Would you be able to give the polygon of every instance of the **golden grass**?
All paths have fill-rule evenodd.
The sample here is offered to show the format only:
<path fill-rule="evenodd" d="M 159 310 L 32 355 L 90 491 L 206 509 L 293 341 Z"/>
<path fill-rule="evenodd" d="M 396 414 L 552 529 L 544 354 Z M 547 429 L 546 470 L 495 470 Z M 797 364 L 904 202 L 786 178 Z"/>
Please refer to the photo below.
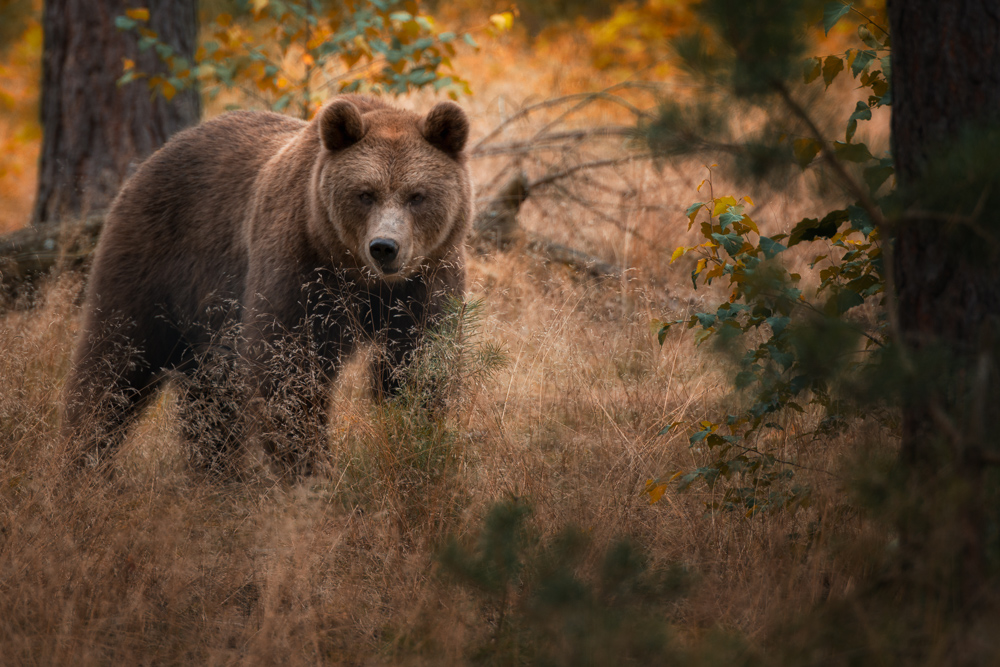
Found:
<path fill-rule="evenodd" d="M 373 406 L 366 396 L 362 363 L 352 363 L 334 389 L 328 475 L 290 483 L 265 477 L 223 485 L 193 474 L 186 466 L 169 393 L 150 410 L 116 458 L 114 478 L 66 472 L 57 421 L 59 392 L 76 328 L 79 277 L 65 276 L 44 287 L 39 306 L 0 318 L 0 664 L 465 664 L 492 639 L 497 620 L 476 595 L 439 577 L 435 554 L 449 535 L 472 536 L 492 503 L 515 496 L 533 504 L 532 529 L 544 538 L 574 523 L 604 546 L 626 535 L 648 552 L 655 567 L 683 563 L 698 583 L 681 601 L 650 608 L 684 645 L 696 646 L 714 627 L 741 634 L 758 653 L 766 648 L 770 629 L 829 597 L 843 597 L 868 576 L 869 554 L 889 539 L 844 503 L 842 463 L 860 445 L 889 448 L 868 435 L 877 427 L 862 423 L 830 441 L 780 443 L 782 458 L 798 463 L 797 479 L 816 488 L 811 508 L 753 518 L 704 510 L 718 489 L 668 493 L 654 506 L 643 492 L 645 480 L 698 464 L 703 455 L 689 448 L 685 432 L 657 435 L 664 424 L 716 414 L 733 400 L 721 362 L 678 331 L 659 347 L 648 325 L 653 318 L 680 318 L 714 296 L 691 290 L 687 266 L 669 266 L 669 251 L 694 240 L 682 214 L 705 173 L 698 164 L 668 165 L 660 171 L 639 163 L 599 177 L 599 182 L 630 191 L 617 207 L 617 226 L 556 195 L 532 197 L 521 216 L 526 227 L 630 269 L 623 280 L 597 283 L 518 252 L 470 259 L 470 295 L 486 299 L 483 338 L 504 344 L 510 361 L 497 377 L 467 388 L 467 399 L 447 423 L 448 456 L 435 463 L 418 463 L 419 437 L 400 428 L 399 416 Z M 509 45 L 483 58 L 494 74 L 467 105 L 479 137 L 525 99 L 577 90 L 574 74 L 535 59 L 524 63 L 517 80 L 503 74 L 516 52 Z M 823 209 L 803 188 L 761 199 L 754 218 L 771 229 Z M 486 160 L 474 164 L 479 183 L 489 180 L 499 162 Z M 593 110 L 586 122 L 621 122 L 617 110 Z M 407 103 L 424 108 L 430 99 L 416 95 Z M 785 431 L 806 428 L 810 414 Z"/>

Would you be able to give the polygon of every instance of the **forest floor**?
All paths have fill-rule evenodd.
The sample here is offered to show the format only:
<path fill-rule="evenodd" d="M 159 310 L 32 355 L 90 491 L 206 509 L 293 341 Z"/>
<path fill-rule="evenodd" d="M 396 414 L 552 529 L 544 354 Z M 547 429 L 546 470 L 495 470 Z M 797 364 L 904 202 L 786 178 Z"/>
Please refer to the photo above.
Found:
<path fill-rule="evenodd" d="M 347 368 L 334 388 L 327 474 L 290 483 L 267 476 L 223 485 L 191 473 L 178 437 L 173 396 L 167 391 L 145 416 L 117 457 L 115 478 L 64 473 L 57 403 L 76 331 L 82 278 L 71 274 L 53 278 L 39 290 L 34 308 L 8 311 L 0 325 L 0 664 L 521 664 L 614 664 L 616 656 L 688 655 L 689 664 L 737 664 L 751 654 L 765 661 L 773 628 L 790 623 L 820 601 L 844 596 L 868 576 L 871 550 L 883 547 L 888 537 L 845 502 L 845 467 L 863 448 L 873 457 L 890 454 L 896 444 L 875 425 L 862 422 L 825 441 L 801 437 L 820 416 L 812 412 L 788 418 L 774 450 L 798 483 L 813 487 L 809 507 L 755 515 L 706 509 L 735 479 L 681 493 L 672 486 L 656 504 L 645 491 L 647 482 L 698 466 L 706 454 L 692 447 L 683 427 L 660 436 L 663 426 L 722 414 L 743 399 L 729 385 L 726 356 L 696 346 L 690 333 L 678 326 L 659 345 L 651 321 L 682 319 L 720 295 L 691 288 L 689 262 L 669 263 L 673 248 L 695 242 L 684 212 L 708 172 L 700 162 L 657 165 L 636 161 L 530 197 L 520 213 L 523 227 L 626 269 L 621 278 L 595 280 L 525 251 L 470 256 L 469 298 L 483 300 L 478 341 L 504 349 L 506 363 L 494 374 L 470 380 L 445 423 L 429 429 L 412 428 L 409 413 L 373 406 L 365 386 L 362 356 Z M 525 103 L 613 84 L 592 71 L 551 64 L 544 52 L 527 56 L 514 45 L 499 45 L 468 66 L 467 79 L 484 82 L 464 104 L 474 121 L 473 144 Z M 825 209 L 803 185 L 776 194 L 743 193 L 716 175 L 714 193 L 754 194 L 756 222 L 773 230 Z M 475 180 L 484 192 L 507 159 L 501 156 L 473 161 Z M 594 105 L 576 122 L 620 124 L 627 120 L 617 108 Z M 578 202 L 579 190 L 604 188 L 605 216 Z M 542 114 L 512 127 L 510 136 L 528 136 L 555 116 Z M 619 557 L 634 580 L 627 588 L 610 573 Z M 426 111 L 435 98 L 416 94 L 400 103 Z M 483 557 L 473 568 L 457 544 Z M 520 64 L 517 77 L 503 76 L 513 58 Z M 561 593 L 549 584 L 570 581 Z"/>

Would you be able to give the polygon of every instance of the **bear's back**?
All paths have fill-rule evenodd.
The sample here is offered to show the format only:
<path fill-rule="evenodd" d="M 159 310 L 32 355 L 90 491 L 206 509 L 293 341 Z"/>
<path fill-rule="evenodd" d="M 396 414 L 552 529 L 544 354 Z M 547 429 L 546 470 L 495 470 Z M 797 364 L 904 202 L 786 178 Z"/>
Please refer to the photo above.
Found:
<path fill-rule="evenodd" d="M 95 260 L 92 282 L 96 292 L 121 294 L 112 300 L 126 312 L 125 300 L 136 299 L 170 303 L 173 317 L 198 320 L 208 301 L 239 298 L 248 262 L 241 229 L 253 201 L 255 180 L 263 165 L 307 125 L 302 121 L 272 113 L 239 111 L 230 113 L 179 133 L 141 165 L 134 176 L 125 184 L 111 207 Z M 130 295 L 129 285 L 143 285 L 143 294 Z"/>

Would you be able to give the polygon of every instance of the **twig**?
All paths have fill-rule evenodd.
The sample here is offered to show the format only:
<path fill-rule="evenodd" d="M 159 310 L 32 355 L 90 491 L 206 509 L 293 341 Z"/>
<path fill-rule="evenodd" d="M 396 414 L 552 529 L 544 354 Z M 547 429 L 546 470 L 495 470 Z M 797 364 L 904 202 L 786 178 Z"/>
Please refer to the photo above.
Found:
<path fill-rule="evenodd" d="M 635 135 L 635 128 L 626 126 L 607 126 L 556 133 L 524 140 L 514 141 L 495 145 L 470 153 L 470 157 L 477 158 L 508 154 L 523 154 L 550 147 L 558 142 L 573 140 L 578 141 L 593 137 L 629 137 Z M 565 145 L 559 147 L 565 149 Z"/>
<path fill-rule="evenodd" d="M 481 139 L 470 149 L 470 153 L 474 153 L 484 145 L 502 132 L 506 127 L 536 111 L 557 106 L 582 99 L 588 103 L 596 99 L 603 99 L 617 103 L 627 108 L 638 116 L 644 117 L 647 113 L 618 96 L 609 94 L 615 90 L 635 88 L 642 89 L 642 85 L 637 82 L 623 82 L 594 93 L 578 93 L 551 99 L 521 108 L 520 110 L 500 123 L 489 133 Z"/>
<path fill-rule="evenodd" d="M 889 36 L 889 31 L 879 24 L 874 22 L 873 20 L 853 6 L 850 6 L 850 10 L 859 15 L 863 18 L 870 24 L 882 31 L 884 35 Z"/>
<path fill-rule="evenodd" d="M 614 166 L 637 160 L 648 159 L 653 157 L 653 153 L 642 153 L 615 158 L 611 158 L 582 163 L 557 172 L 550 173 L 533 181 L 529 182 L 528 189 L 532 190 L 542 186 L 550 184 L 584 170 L 594 169 Z"/>

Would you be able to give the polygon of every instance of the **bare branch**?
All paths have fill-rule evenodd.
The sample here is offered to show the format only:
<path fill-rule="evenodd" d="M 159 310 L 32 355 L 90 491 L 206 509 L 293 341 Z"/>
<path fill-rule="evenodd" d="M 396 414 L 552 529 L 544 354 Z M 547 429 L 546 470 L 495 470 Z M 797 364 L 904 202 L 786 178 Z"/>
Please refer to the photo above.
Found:
<path fill-rule="evenodd" d="M 649 159 L 654 156 L 650 153 L 637 154 L 599 160 L 578 164 L 563 170 L 549 173 L 529 183 L 529 190 L 533 190 L 539 187 L 544 186 L 586 170 L 610 167 L 638 160 Z"/>
<path fill-rule="evenodd" d="M 626 108 L 638 117 L 646 117 L 648 112 L 638 108 L 623 98 L 612 94 L 614 90 L 631 89 L 645 89 L 649 88 L 638 82 L 630 82 L 626 81 L 609 87 L 601 91 L 590 93 L 578 93 L 550 99 L 531 105 L 522 108 L 517 112 L 503 121 L 479 141 L 470 149 L 470 153 L 475 153 L 484 145 L 500 134 L 507 127 L 513 123 L 537 111 L 558 106 L 572 102 L 584 102 L 577 105 L 569 112 L 562 114 L 559 120 L 564 119 L 568 114 L 598 99 L 614 102 Z M 542 129 L 547 129 L 550 125 Z"/>

